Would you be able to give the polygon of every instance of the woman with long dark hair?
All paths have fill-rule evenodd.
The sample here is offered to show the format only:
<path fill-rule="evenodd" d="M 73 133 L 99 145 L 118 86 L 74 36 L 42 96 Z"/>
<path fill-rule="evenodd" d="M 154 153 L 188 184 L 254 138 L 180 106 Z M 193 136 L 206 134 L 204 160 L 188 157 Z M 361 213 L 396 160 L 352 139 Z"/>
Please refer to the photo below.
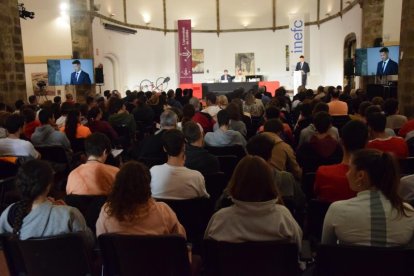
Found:
<path fill-rule="evenodd" d="M 118 137 L 118 135 L 114 129 L 112 127 L 107 121 L 102 120 L 103 115 L 103 111 L 100 107 L 96 106 L 89 110 L 88 114 L 87 115 L 88 122 L 88 126 L 92 133 L 99 132 L 100 132 L 106 135 L 113 142 L 117 141 Z"/>
<path fill-rule="evenodd" d="M 110 194 L 106 203 L 102 208 L 96 226 L 97 236 L 104 233 L 115 233 L 145 235 L 157 235 L 176 234 L 186 236 L 185 230 L 178 220 L 175 214 L 168 205 L 162 202 L 157 202 L 152 198 L 150 185 L 151 179 L 151 174 L 146 166 L 136 161 L 130 161 L 123 165 L 116 176 L 112 192 Z"/>
<path fill-rule="evenodd" d="M 16 183 L 21 193 L 22 199 L 16 203 L 9 206 L 2 214 L 0 218 L 0 233 L 11 233 L 21 240 L 51 236 L 73 232 L 83 232 L 88 241 L 92 244 L 94 240 L 92 233 L 86 225 L 85 220 L 80 212 L 75 208 L 64 205 L 55 205 L 47 196 L 53 182 L 54 176 L 53 170 L 47 162 L 39 160 L 32 160 L 23 164 L 19 169 L 17 176 Z"/>
<path fill-rule="evenodd" d="M 404 203 L 398 194 L 399 184 L 398 168 L 394 157 L 388 153 L 370 149 L 358 150 L 352 154 L 350 165 L 347 176 L 350 187 L 353 191 L 357 192 L 357 196 L 351 199 L 334 202 L 329 208 L 325 218 L 322 237 L 322 243 L 331 244 L 336 244 L 338 243 L 371 246 L 386 247 L 407 245 L 413 243 L 414 225 L 414 209 L 408 204 Z"/>
<path fill-rule="evenodd" d="M 60 129 L 63 133 L 64 132 L 69 140 L 72 141 L 78 138 L 85 138 L 92 134 L 89 128 L 80 124 L 80 111 L 78 110 L 70 110 L 68 114 L 66 120 L 65 126 Z"/>

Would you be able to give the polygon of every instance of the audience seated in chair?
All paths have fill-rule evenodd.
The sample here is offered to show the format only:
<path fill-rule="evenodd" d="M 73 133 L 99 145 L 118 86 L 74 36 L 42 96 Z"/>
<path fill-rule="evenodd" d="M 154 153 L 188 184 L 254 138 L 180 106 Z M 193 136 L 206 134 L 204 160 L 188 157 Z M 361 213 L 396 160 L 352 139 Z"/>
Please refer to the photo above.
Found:
<path fill-rule="evenodd" d="M 287 171 L 291 172 L 296 179 L 301 179 L 302 174 L 302 170 L 297 163 L 295 154 L 291 146 L 286 143 L 281 139 L 279 135 L 283 131 L 283 127 L 282 122 L 278 119 L 271 119 L 266 122 L 264 126 L 264 134 L 269 136 L 274 140 L 275 144 L 273 148 L 272 155 L 270 162 L 271 166 L 281 171 Z"/>
<path fill-rule="evenodd" d="M 387 117 L 386 124 L 386 128 L 395 129 L 400 129 L 407 121 L 407 117 L 403 115 L 398 114 L 398 100 L 397 100 L 393 98 L 389 98 L 384 102 L 383 107 L 384 112 Z"/>
<path fill-rule="evenodd" d="M 112 127 L 107 121 L 102 120 L 103 112 L 101 108 L 97 106 L 95 106 L 89 110 L 87 117 L 88 121 L 88 126 L 92 133 L 99 132 L 104 134 L 110 139 L 113 144 L 118 140 L 118 135 L 114 129 Z"/>
<path fill-rule="evenodd" d="M 11 114 L 10 112 L 4 111 L 0 111 L 0 139 L 2 138 L 6 138 L 8 134 L 7 135 L 7 131 L 5 127 L 5 123 L 7 119 Z"/>
<path fill-rule="evenodd" d="M 161 114 L 160 121 L 160 129 L 153 135 L 145 138 L 142 142 L 140 146 L 139 153 L 139 157 L 148 158 L 153 158 L 166 159 L 166 154 L 163 148 L 162 135 L 168 130 L 177 128 L 177 121 L 178 119 L 177 114 L 170 110 L 166 110 Z"/>
<path fill-rule="evenodd" d="M 74 105 L 70 103 L 65 102 L 61 104 L 60 115 L 57 119 L 56 117 L 56 124 L 59 129 L 60 129 L 65 126 L 68 113 L 72 110 L 74 109 Z"/>
<path fill-rule="evenodd" d="M 64 148 L 67 152 L 71 152 L 71 146 L 69 141 L 65 134 L 59 131 L 56 126 L 53 114 L 50 109 L 42 109 L 39 113 L 39 120 L 42 126 L 37 127 L 34 132 L 32 136 L 31 140 L 34 146 L 38 147 L 53 146 L 60 146 Z"/>
<path fill-rule="evenodd" d="M 324 111 L 325 112 L 329 112 L 329 108 L 327 104 L 323 102 L 319 102 L 321 103 L 317 103 L 313 109 L 312 114 L 312 123 L 305 128 L 301 130 L 297 147 L 298 148 L 303 144 L 309 142 L 311 138 L 315 135 L 317 131 L 314 124 L 313 123 L 313 119 L 317 113 Z M 339 133 L 337 128 L 333 126 L 327 132 L 334 138 L 339 141 Z"/>
<path fill-rule="evenodd" d="M 349 169 L 347 176 L 351 189 L 358 193 L 356 197 L 348 200 L 334 202 L 330 206 L 325 217 L 322 238 L 322 243 L 329 244 L 341 244 L 385 247 L 411 245 L 413 244 L 414 225 L 414 209 L 408 204 L 403 202 L 398 194 L 399 180 L 398 171 L 395 159 L 391 154 L 372 149 L 358 150 L 352 154 Z"/>
<path fill-rule="evenodd" d="M 207 107 L 201 111 L 204 113 L 208 113 L 215 121 L 217 119 L 217 115 L 221 108 L 216 104 L 217 98 L 216 94 L 212 92 L 211 92 L 206 95 L 206 101 Z"/>
<path fill-rule="evenodd" d="M 198 124 L 192 121 L 187 121 L 183 126 L 183 132 L 186 140 L 185 151 L 185 166 L 190 169 L 198 171 L 204 175 L 212 174 L 220 171 L 220 165 L 217 157 L 209 153 L 204 147 L 204 142 L 202 130 Z"/>
<path fill-rule="evenodd" d="M 121 99 L 115 99 L 112 104 L 110 112 L 111 114 L 108 119 L 108 122 L 114 127 L 120 127 L 125 126 L 128 130 L 131 137 L 135 134 L 135 130 L 137 129 L 137 126 L 133 115 L 129 114 L 124 103 Z"/>
<path fill-rule="evenodd" d="M 36 118 L 36 113 L 33 108 L 27 107 L 21 111 L 21 115 L 23 116 L 25 122 L 24 126 L 23 133 L 26 139 L 30 140 L 32 135 L 37 127 L 38 127 L 42 124 Z"/>
<path fill-rule="evenodd" d="M 111 152 L 111 143 L 108 137 L 101 133 L 97 132 L 88 137 L 85 141 L 85 149 L 87 157 L 87 163 L 81 165 L 75 169 L 69 174 L 66 189 L 66 194 L 87 195 L 107 195 L 111 192 L 115 176 L 119 170 L 117 167 L 111 166 L 104 163 Z"/>
<path fill-rule="evenodd" d="M 17 114 L 12 114 L 6 119 L 5 123 L 5 127 L 8 133 L 7 138 L 0 139 L 0 156 L 19 156 L 33 158 L 35 159 L 40 158 L 40 154 L 36 151 L 33 145 L 29 142 L 25 140 L 19 139 L 23 132 L 24 121 L 23 117 Z"/>
<path fill-rule="evenodd" d="M 53 171 L 49 164 L 41 160 L 30 160 L 21 166 L 18 173 L 16 182 L 23 199 L 9 206 L 2 214 L 0 218 L 0 233 L 10 233 L 22 240 L 33 238 L 38 238 L 74 232 L 79 232 L 83 233 L 87 242 L 91 246 L 94 241 L 93 234 L 87 226 L 85 220 L 79 211 L 75 208 L 67 206 L 62 202 L 56 201 L 47 197 L 53 183 Z"/>
<path fill-rule="evenodd" d="M 347 115 L 348 113 L 348 106 L 346 102 L 340 100 L 339 98 L 340 94 L 340 90 L 337 89 L 333 87 L 329 87 L 328 89 L 328 93 L 329 93 L 331 97 L 331 101 L 328 103 L 329 109 L 329 114 L 332 116 L 338 116 Z"/>
<path fill-rule="evenodd" d="M 368 138 L 368 130 L 365 124 L 358 120 L 348 122 L 343 128 L 341 144 L 343 151 L 343 158 L 340 164 L 321 166 L 317 169 L 314 187 L 315 194 L 317 199 L 326 202 L 332 202 L 340 200 L 344 200 L 355 197 L 356 193 L 355 191 L 351 190 L 346 175 L 349 169 L 349 164 L 352 153 L 358 150 L 365 148 Z"/>
<path fill-rule="evenodd" d="M 246 145 L 246 141 L 240 132 L 229 129 L 230 118 L 227 110 L 221 110 L 217 113 L 217 117 L 219 128 L 213 132 L 206 133 L 205 138 L 205 142 L 207 146 L 219 147 L 223 147 L 235 145 L 240 145 L 244 147 Z"/>
<path fill-rule="evenodd" d="M 329 164 L 335 164 L 340 162 L 342 158 L 342 150 L 338 141 L 333 137 L 328 132 L 332 125 L 332 117 L 326 112 L 320 112 L 315 115 L 314 124 L 317 132 L 313 136 L 308 143 L 304 143 L 298 148 L 296 152 L 299 164 L 301 165 L 304 172 L 315 172 L 320 165 Z"/>
<path fill-rule="evenodd" d="M 264 123 L 269 120 L 274 119 L 278 119 L 282 122 L 283 126 L 283 130 L 279 136 L 287 143 L 289 144 L 293 144 L 294 138 L 293 140 L 293 135 L 291 127 L 286 123 L 283 120 L 280 109 L 274 106 L 270 106 L 266 108 L 264 115 Z M 260 126 L 257 132 L 259 133 L 264 131 L 264 125 Z"/>
<path fill-rule="evenodd" d="M 407 121 L 400 129 L 398 133 L 398 135 L 404 138 L 405 138 L 407 134 L 413 131 L 414 131 L 414 119 L 410 119 L 412 120 Z"/>
<path fill-rule="evenodd" d="M 302 232 L 299 226 L 296 222 L 287 208 L 278 203 L 280 196 L 274 183 L 273 173 L 271 168 L 261 157 L 253 156 L 246 156 L 241 160 L 237 166 L 227 189 L 235 205 L 220 210 L 213 215 L 209 223 L 205 232 L 205 239 L 211 239 L 219 241 L 234 242 L 283 240 L 295 243 L 301 248 Z"/>
<path fill-rule="evenodd" d="M 142 122 L 143 127 L 147 126 L 150 126 L 154 121 L 154 112 L 152 108 L 147 105 L 147 99 L 143 92 L 139 92 L 138 95 L 138 99 L 137 106 L 133 109 L 132 113 L 136 122 Z"/>
<path fill-rule="evenodd" d="M 60 131 L 65 133 L 67 137 L 71 142 L 76 139 L 79 139 L 88 137 L 91 133 L 90 129 L 87 127 L 80 124 L 80 114 L 79 110 L 70 110 L 68 114 L 66 119 L 65 126 L 61 128 L 60 127 Z"/>
<path fill-rule="evenodd" d="M 396 157 L 402 159 L 408 157 L 408 148 L 407 144 L 403 138 L 395 136 L 391 136 L 385 132 L 386 120 L 385 115 L 379 112 L 371 113 L 367 116 L 367 122 L 369 129 L 370 139 L 371 139 L 366 147 L 376 149 L 394 154 Z"/>
<path fill-rule="evenodd" d="M 195 113 L 193 117 L 192 118 L 193 121 L 201 125 L 204 131 L 204 133 L 212 132 L 215 121 L 212 116 L 208 113 L 204 112 L 201 112 L 200 109 L 201 107 L 200 102 L 197 98 L 193 97 L 189 100 L 189 104 L 190 104 L 194 107 L 195 111 Z"/>
<path fill-rule="evenodd" d="M 167 104 L 172 107 L 179 108 L 177 109 L 182 109 L 183 107 L 181 103 L 175 99 L 175 91 L 171 89 L 167 91 Z"/>
<path fill-rule="evenodd" d="M 273 180 L 275 185 L 284 201 L 293 202 L 293 206 L 294 212 L 303 213 L 305 206 L 305 197 L 303 192 L 301 189 L 300 184 L 296 181 L 291 173 L 279 170 L 273 167 L 271 167 L 273 174 Z M 272 155 L 272 151 L 274 147 L 275 143 L 273 139 L 266 134 L 262 133 L 255 136 L 250 139 L 246 147 L 248 154 L 254 156 L 258 156 L 262 158 L 270 165 Z M 229 201 L 231 200 L 226 190 L 221 197 L 221 199 L 218 205 L 220 208 L 225 207 L 226 203 L 225 200 Z"/>
<path fill-rule="evenodd" d="M 206 190 L 204 178 L 200 172 L 184 167 L 185 159 L 185 138 L 183 133 L 178 130 L 172 129 L 164 132 L 162 138 L 163 146 L 168 156 L 168 162 L 162 165 L 154 166 L 150 169 L 151 175 L 151 191 L 154 198 L 165 199 L 188 199 L 200 197 L 210 197 Z"/>
<path fill-rule="evenodd" d="M 176 215 L 167 204 L 161 202 L 157 202 L 152 198 L 150 185 L 151 179 L 151 175 L 147 167 L 140 163 L 135 161 L 130 161 L 122 166 L 121 169 L 117 175 L 111 192 L 106 203 L 102 208 L 96 226 L 97 236 L 106 233 L 135 234 L 138 235 L 160 235 L 177 234 L 186 237 L 186 233 L 184 228 L 177 219 Z"/>

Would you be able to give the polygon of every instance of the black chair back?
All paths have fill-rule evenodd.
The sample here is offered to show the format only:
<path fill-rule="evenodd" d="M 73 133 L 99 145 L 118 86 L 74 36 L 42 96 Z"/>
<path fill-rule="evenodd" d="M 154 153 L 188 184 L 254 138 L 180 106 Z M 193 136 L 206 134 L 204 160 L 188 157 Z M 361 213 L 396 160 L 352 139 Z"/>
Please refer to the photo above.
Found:
<path fill-rule="evenodd" d="M 131 138 L 132 136 L 127 125 L 112 125 L 113 129 L 117 132 L 118 136 L 118 144 L 120 144 L 124 149 L 128 149 L 131 144 Z"/>
<path fill-rule="evenodd" d="M 409 151 L 409 155 L 410 157 L 414 157 L 414 137 L 411 138 L 406 141 Z"/>
<path fill-rule="evenodd" d="M 210 200 L 214 205 L 218 199 L 219 199 L 227 185 L 228 179 L 224 173 L 222 172 L 217 172 L 217 173 L 205 175 L 204 177 L 205 181 L 206 189 L 210 196 Z"/>
<path fill-rule="evenodd" d="M 278 241 L 249 242 L 239 243 L 234 243 L 222 242 L 211 240 L 204 240 L 204 258 L 206 271 L 206 275 L 216 276 L 227 275 L 236 275 L 240 276 L 247 275 L 298 275 L 298 249 L 296 244 Z"/>
<path fill-rule="evenodd" d="M 328 209 L 331 204 L 332 203 L 326 202 L 321 201 L 314 199 L 309 202 L 308 207 L 308 229 L 309 239 L 314 243 L 319 243 L 321 240 L 323 225 L 325 216 Z"/>
<path fill-rule="evenodd" d="M 355 275 L 367 275 L 386 276 L 390 275 L 397 276 L 404 276 L 413 275 L 412 265 L 414 262 L 414 249 L 359 246 L 329 245 L 320 245 L 317 252 L 315 272 L 314 275 L 324 275 L 336 276 Z"/>
<path fill-rule="evenodd" d="M 227 156 L 231 155 L 233 156 L 237 156 L 238 160 L 241 160 L 245 155 L 246 157 L 246 152 L 242 145 L 234 145 L 233 146 L 219 147 L 206 146 L 205 148 L 212 154 L 218 156 Z"/>
<path fill-rule="evenodd" d="M 77 139 L 72 139 L 70 140 L 71 146 L 73 153 L 76 153 L 85 152 L 85 147 L 84 142 L 85 144 L 85 138 L 75 138 Z"/>
<path fill-rule="evenodd" d="M 342 115 L 340 116 L 332 116 L 332 125 L 338 129 L 340 135 L 341 137 L 341 130 L 344 125 L 352 119 L 348 116 L 350 115 Z"/>
<path fill-rule="evenodd" d="M 36 147 L 36 149 L 41 155 L 42 160 L 46 160 L 54 163 L 63 164 L 69 164 L 69 160 L 68 160 L 66 152 L 64 148 L 60 146 L 44 146 L 40 147 Z"/>
<path fill-rule="evenodd" d="M 205 230 L 212 214 L 213 207 L 210 200 L 206 198 L 193 198 L 195 199 L 179 200 L 157 199 L 157 201 L 161 201 L 166 203 L 176 214 L 178 219 L 183 226 L 186 230 L 187 240 L 193 244 L 193 252 L 198 253 L 201 251 L 201 246 L 204 235 Z"/>
<path fill-rule="evenodd" d="M 8 177 L 10 178 L 4 178 L 0 179 L 0 213 L 9 205 L 19 200 L 20 200 L 21 196 L 16 186 L 15 179 L 17 178 L 13 177 Z"/>
<path fill-rule="evenodd" d="M 302 187 L 302 189 L 308 201 L 314 198 L 315 198 L 314 189 L 314 184 L 316 176 L 316 173 L 314 172 L 309 172 L 304 174 L 301 181 Z"/>
<path fill-rule="evenodd" d="M 152 167 L 157 165 L 161 165 L 167 162 L 167 158 L 151 157 L 153 158 L 147 157 L 139 157 L 137 161 L 141 162 L 142 163 L 148 167 L 148 168 L 152 168 Z"/>
<path fill-rule="evenodd" d="M 102 207 L 106 201 L 107 196 L 98 196 L 76 195 L 71 195 L 66 196 L 64 201 L 65 201 L 67 205 L 77 208 L 81 212 L 85 219 L 88 227 L 95 233 L 96 227 L 96 222 L 99 216 Z"/>
<path fill-rule="evenodd" d="M 5 178 L 13 177 L 16 176 L 19 166 L 18 164 L 9 162 L 4 160 L 1 160 L 0 158 L 0 179 Z"/>
<path fill-rule="evenodd" d="M 240 159 L 235 155 L 218 155 L 216 156 L 219 162 L 220 168 L 220 170 L 224 173 L 228 180 L 230 179 Z"/>
<path fill-rule="evenodd" d="M 403 159 L 399 159 L 398 162 L 399 160 L 400 169 L 400 173 L 403 175 L 407 175 L 414 174 L 414 157 L 410 157 Z"/>
<path fill-rule="evenodd" d="M 61 276 L 84 275 L 91 275 L 91 271 L 90 257 L 89 253 L 86 249 L 82 237 L 78 234 L 72 233 L 59 236 L 48 237 L 36 239 L 22 240 L 15 239 L 10 236 L 2 236 L 2 243 L 8 265 L 12 275 L 48 276 L 63 275 Z"/>
<path fill-rule="evenodd" d="M 155 275 L 186 276 L 190 275 L 190 269 L 188 257 L 188 252 L 185 239 L 183 237 L 170 235 L 166 236 L 147 236 L 129 235 L 103 234 L 98 237 L 98 239 L 103 259 L 105 275 L 120 275 L 124 276 Z"/>

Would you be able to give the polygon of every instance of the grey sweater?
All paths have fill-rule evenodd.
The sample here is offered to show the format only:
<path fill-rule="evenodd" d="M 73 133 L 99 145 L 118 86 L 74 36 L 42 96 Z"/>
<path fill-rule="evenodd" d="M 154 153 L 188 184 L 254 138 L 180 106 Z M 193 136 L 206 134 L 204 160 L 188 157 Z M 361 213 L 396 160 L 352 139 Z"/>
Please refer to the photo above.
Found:
<path fill-rule="evenodd" d="M 50 125 L 44 125 L 37 127 L 31 138 L 31 142 L 32 142 L 34 146 L 61 146 L 67 150 L 71 149 L 70 143 L 68 139 L 64 133 L 56 130 Z"/>
<path fill-rule="evenodd" d="M 53 205 L 50 201 L 46 201 L 31 211 L 24 219 L 20 233 L 20 239 L 24 240 L 32 238 L 38 238 L 59 235 L 74 232 L 83 232 L 87 245 L 92 246 L 94 242 L 94 237 L 91 231 L 87 226 L 84 218 L 78 209 L 64 205 Z M 12 204 L 1 214 L 0 221 L 0 233 L 12 233 L 13 229 L 8 220 L 8 215 Z"/>

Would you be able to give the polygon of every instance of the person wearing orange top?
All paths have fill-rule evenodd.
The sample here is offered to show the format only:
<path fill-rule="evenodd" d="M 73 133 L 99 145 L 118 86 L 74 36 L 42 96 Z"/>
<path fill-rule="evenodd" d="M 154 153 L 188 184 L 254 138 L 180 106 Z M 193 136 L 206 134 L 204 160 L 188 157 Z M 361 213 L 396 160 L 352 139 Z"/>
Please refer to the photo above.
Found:
<path fill-rule="evenodd" d="M 394 154 L 394 156 L 400 159 L 403 159 L 408 157 L 409 152 L 407 144 L 403 138 L 394 136 L 391 136 L 385 132 L 386 120 L 386 116 L 379 112 L 375 112 L 367 115 L 367 122 L 369 129 L 371 139 L 368 143 L 367 148 L 377 149 L 384 152 L 388 152 Z"/>
<path fill-rule="evenodd" d="M 166 204 L 162 202 L 157 202 L 152 198 L 150 185 L 151 179 L 151 174 L 146 166 L 136 161 L 130 161 L 123 165 L 116 177 L 113 189 L 109 196 L 107 201 L 102 208 L 96 224 L 96 232 L 97 236 L 106 233 L 131 234 L 142 235 L 162 235 L 175 234 L 186 237 L 186 233 L 184 228 L 178 220 L 176 215 L 172 209 Z"/>
<path fill-rule="evenodd" d="M 60 131 L 64 132 L 70 141 L 81 138 L 86 138 L 92 134 L 89 128 L 80 124 L 80 112 L 77 110 L 73 110 L 68 113 L 66 121 L 65 126 L 60 128 Z"/>
<path fill-rule="evenodd" d="M 348 107 L 347 103 L 339 100 L 340 92 L 340 91 L 334 88 L 332 89 L 330 86 L 330 93 L 332 98 L 330 102 L 328 103 L 329 109 L 329 114 L 332 116 L 340 116 L 347 115 L 348 113 Z"/>
<path fill-rule="evenodd" d="M 319 167 L 316 173 L 314 188 L 314 192 L 317 199 L 326 202 L 334 202 L 340 200 L 344 200 L 355 197 L 356 192 L 352 191 L 349 185 L 346 175 L 349 169 L 350 158 L 353 152 L 365 148 L 368 138 L 368 129 L 366 125 L 360 121 L 356 120 L 347 123 L 342 129 L 342 135 L 341 144 L 343 151 L 343 158 L 341 164 L 328 165 Z"/>
<path fill-rule="evenodd" d="M 104 163 L 111 152 L 111 143 L 108 137 L 101 133 L 94 133 L 85 139 L 85 151 L 88 157 L 86 164 L 81 165 L 75 169 L 69 174 L 66 189 L 66 194 L 87 195 L 108 195 L 112 190 L 112 188 L 115 177 L 119 170 L 117 167 L 111 166 Z"/>
<path fill-rule="evenodd" d="M 30 140 L 32 135 L 37 127 L 38 127 L 42 124 L 37 120 L 36 119 L 36 115 L 35 111 L 31 108 L 25 108 L 24 110 L 23 108 L 22 114 L 24 118 L 25 122 L 23 130 L 23 133 L 26 138 Z"/>

